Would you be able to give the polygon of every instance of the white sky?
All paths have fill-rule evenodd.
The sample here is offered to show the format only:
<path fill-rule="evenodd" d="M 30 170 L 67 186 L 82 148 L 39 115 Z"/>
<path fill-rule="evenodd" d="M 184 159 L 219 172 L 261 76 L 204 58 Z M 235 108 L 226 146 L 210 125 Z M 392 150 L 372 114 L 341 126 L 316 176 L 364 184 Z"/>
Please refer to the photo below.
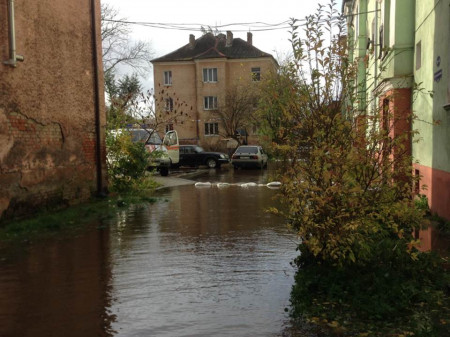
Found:
<path fill-rule="evenodd" d="M 159 23 L 189 24 L 199 23 L 193 27 L 199 29 L 200 25 L 213 27 L 227 24 L 261 22 L 272 24 L 280 23 L 291 18 L 302 19 L 306 16 L 314 13 L 319 3 L 328 5 L 330 0 L 220 0 L 162 0 L 158 1 L 142 0 L 100 0 L 104 3 L 110 4 L 120 12 L 120 17 L 132 21 Z M 162 56 L 183 46 L 189 42 L 189 34 L 194 34 L 197 39 L 203 34 L 199 31 L 189 30 L 170 30 L 132 25 L 133 31 L 132 37 L 139 40 L 150 41 L 155 57 Z M 275 58 L 291 53 L 288 29 L 264 31 L 257 31 L 257 25 L 246 25 L 221 28 L 222 32 L 229 30 L 233 31 L 233 36 L 246 40 L 248 31 L 253 32 L 253 45 L 264 52 L 271 53 Z M 145 81 L 147 86 L 151 86 L 153 74 Z M 337 10 L 341 9 L 342 0 L 337 0 Z"/>

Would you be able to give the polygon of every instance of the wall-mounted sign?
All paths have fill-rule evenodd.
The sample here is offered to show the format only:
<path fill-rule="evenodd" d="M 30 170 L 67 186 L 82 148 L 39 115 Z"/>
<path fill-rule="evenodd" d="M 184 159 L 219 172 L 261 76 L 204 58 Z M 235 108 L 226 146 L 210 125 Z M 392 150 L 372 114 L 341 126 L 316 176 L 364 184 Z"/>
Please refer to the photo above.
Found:
<path fill-rule="evenodd" d="M 436 66 L 439 67 L 441 63 L 441 57 L 439 56 L 437 56 L 436 62 Z"/>

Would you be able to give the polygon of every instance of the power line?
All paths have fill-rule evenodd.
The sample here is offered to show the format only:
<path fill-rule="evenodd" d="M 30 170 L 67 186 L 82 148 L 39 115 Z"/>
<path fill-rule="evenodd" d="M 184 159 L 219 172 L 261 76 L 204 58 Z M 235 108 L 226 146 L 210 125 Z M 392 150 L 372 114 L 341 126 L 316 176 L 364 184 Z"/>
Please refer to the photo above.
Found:
<path fill-rule="evenodd" d="M 122 20 L 115 20 L 105 19 L 104 21 L 106 22 L 121 23 L 133 25 L 137 25 L 156 28 L 163 29 L 186 30 L 201 30 L 201 28 L 194 28 L 191 26 L 204 27 L 212 27 L 217 29 L 236 26 L 251 26 L 251 29 L 255 31 L 275 30 L 291 28 L 288 24 L 290 21 L 288 20 L 278 23 L 253 22 L 243 23 L 233 23 L 221 25 L 210 25 L 199 23 L 169 23 L 147 22 L 132 21 Z"/>

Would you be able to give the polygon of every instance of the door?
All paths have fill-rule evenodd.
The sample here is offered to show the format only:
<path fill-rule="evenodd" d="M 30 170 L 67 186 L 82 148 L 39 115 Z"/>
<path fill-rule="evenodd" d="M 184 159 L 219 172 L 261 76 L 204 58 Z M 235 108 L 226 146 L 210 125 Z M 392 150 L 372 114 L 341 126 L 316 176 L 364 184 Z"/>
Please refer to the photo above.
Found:
<path fill-rule="evenodd" d="M 175 130 L 171 130 L 166 133 L 164 138 L 163 143 L 166 148 L 168 152 L 168 154 L 172 164 L 178 164 L 179 162 L 179 142 L 177 133 Z"/>

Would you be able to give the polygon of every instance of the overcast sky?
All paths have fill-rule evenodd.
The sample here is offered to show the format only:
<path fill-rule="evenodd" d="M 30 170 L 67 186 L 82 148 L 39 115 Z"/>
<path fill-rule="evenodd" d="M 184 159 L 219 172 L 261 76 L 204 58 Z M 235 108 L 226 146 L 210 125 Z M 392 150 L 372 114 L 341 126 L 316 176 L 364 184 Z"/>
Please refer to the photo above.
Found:
<path fill-rule="evenodd" d="M 104 3 L 108 3 L 120 11 L 120 18 L 125 18 L 130 21 L 153 23 L 174 24 L 188 28 L 192 26 L 193 30 L 166 29 L 151 27 L 146 27 L 139 25 L 133 25 L 133 38 L 141 40 L 150 41 L 155 57 L 162 56 L 183 46 L 189 42 L 189 34 L 194 34 L 197 39 L 203 34 L 199 31 L 200 25 L 214 27 L 224 25 L 232 25 L 218 28 L 223 32 L 231 29 L 233 36 L 246 40 L 248 30 L 253 33 L 253 45 L 264 52 L 270 53 L 276 58 L 288 54 L 290 50 L 288 24 L 276 25 L 286 21 L 291 18 L 302 19 L 316 10 L 319 3 L 328 4 L 329 0 L 213 0 L 164 0 L 160 1 L 140 0 L 100 0 Z M 337 0 L 339 11 L 341 7 L 342 0 Z M 145 82 L 152 82 L 152 73 Z M 244 25 L 233 25 L 236 23 L 251 23 Z M 261 29 L 270 29 L 263 31 L 258 31 Z"/>

